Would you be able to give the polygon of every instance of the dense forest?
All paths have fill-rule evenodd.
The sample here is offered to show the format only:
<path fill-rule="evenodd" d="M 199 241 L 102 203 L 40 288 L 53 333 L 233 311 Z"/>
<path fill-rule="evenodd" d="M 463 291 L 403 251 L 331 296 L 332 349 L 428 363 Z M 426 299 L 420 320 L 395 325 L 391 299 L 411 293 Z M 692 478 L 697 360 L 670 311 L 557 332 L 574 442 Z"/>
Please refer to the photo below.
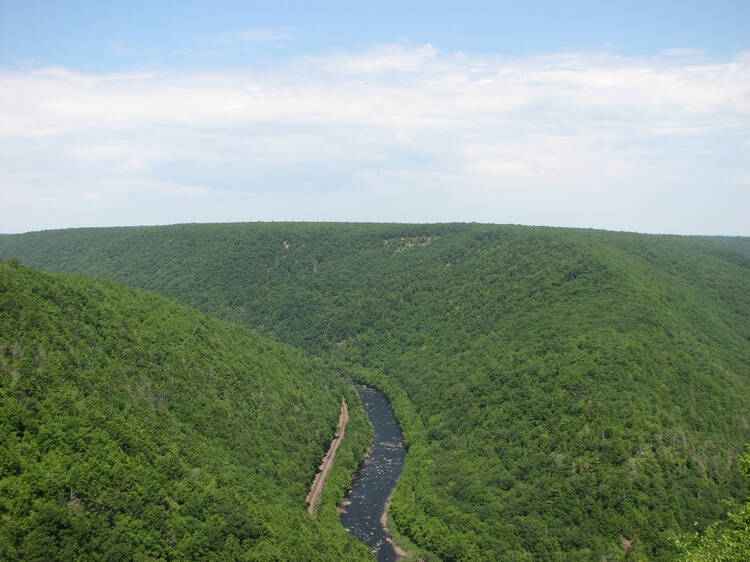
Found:
<path fill-rule="evenodd" d="M 750 551 L 750 445 L 741 459 L 742 470 L 747 480 L 747 497 L 743 503 L 733 502 L 728 502 L 729 508 L 725 519 L 715 522 L 705 529 L 695 530 L 676 538 L 676 543 L 681 551 L 680 559 L 686 562 L 725 562 L 734 561 L 743 562 L 748 559 Z"/>
<path fill-rule="evenodd" d="M 730 248 L 746 256 L 750 256 L 750 237 L 711 236 L 710 239 L 720 244 Z"/>
<path fill-rule="evenodd" d="M 154 559 L 191 560 L 368 559 L 369 551 L 340 527 L 337 508 L 370 438 L 370 428 L 361 407 L 353 407 L 335 470 L 315 520 L 306 513 L 305 496 L 336 427 L 341 396 L 354 406 L 358 395 L 332 371 L 298 351 L 145 291 L 117 286 L 111 282 L 39 272 L 12 262 L 0 262 L 0 556 L 4 560 L 136 560 Z"/>
<path fill-rule="evenodd" d="M 750 437 L 750 260 L 745 239 L 662 236 L 583 230 L 466 224 L 427 225 L 271 223 L 65 230 L 0 237 L 0 254 L 45 269 L 103 277 L 170 296 L 203 311 L 293 345 L 385 391 L 391 399 L 409 445 L 406 465 L 390 509 L 396 528 L 420 546 L 445 559 L 560 559 L 625 558 L 671 559 L 682 552 L 675 537 L 706 528 L 725 514 L 724 498 L 743 499 L 747 488 L 737 461 Z"/>

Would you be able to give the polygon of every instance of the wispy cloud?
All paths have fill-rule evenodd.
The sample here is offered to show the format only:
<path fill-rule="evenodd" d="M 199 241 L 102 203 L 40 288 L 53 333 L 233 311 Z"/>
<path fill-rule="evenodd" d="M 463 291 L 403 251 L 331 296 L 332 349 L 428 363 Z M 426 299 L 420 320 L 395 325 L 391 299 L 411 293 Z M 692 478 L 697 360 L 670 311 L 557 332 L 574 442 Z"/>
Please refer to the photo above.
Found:
<path fill-rule="evenodd" d="M 205 43 L 227 47 L 231 46 L 238 47 L 243 45 L 265 43 L 277 43 L 286 41 L 294 38 L 294 34 L 290 29 L 274 28 L 249 28 L 216 35 L 197 37 L 198 43 Z"/>
<path fill-rule="evenodd" d="M 293 34 L 288 30 L 273 28 L 255 28 L 251 29 L 247 29 L 236 32 L 230 35 L 235 39 L 241 41 L 254 42 L 284 41 L 293 38 Z"/>
<path fill-rule="evenodd" d="M 128 184 L 134 186 L 140 203 L 126 206 L 134 215 L 113 215 L 108 222 L 144 222 L 137 210 L 167 198 L 174 213 L 160 219 L 152 209 L 153 222 L 273 218 L 400 220 L 479 220 L 577 225 L 652 231 L 688 232 L 725 191 L 736 209 L 750 206 L 736 179 L 747 176 L 747 132 L 750 128 L 750 56 L 741 53 L 729 59 L 696 61 L 665 52 L 653 57 L 626 57 L 603 53 L 567 53 L 528 57 L 480 56 L 444 52 L 432 46 L 385 45 L 367 51 L 293 59 L 273 67 L 207 72 L 175 71 L 90 74 L 55 68 L 0 71 L 0 196 L 12 203 L 4 206 L 1 232 L 50 225 L 29 223 L 23 211 L 37 201 L 87 200 L 78 215 L 72 210 L 52 225 L 85 224 L 92 206 L 126 198 Z M 257 29 L 236 33 L 231 41 L 277 41 L 291 36 L 283 31 Z M 717 222 L 714 231 L 747 229 L 739 210 Z"/>
<path fill-rule="evenodd" d="M 697 56 L 705 54 L 705 50 L 690 48 L 668 48 L 660 51 L 661 56 L 676 57 Z"/>
<path fill-rule="evenodd" d="M 110 52 L 119 57 L 128 57 L 132 56 L 136 52 L 132 48 L 122 43 L 113 41 L 109 41 L 106 48 Z"/>

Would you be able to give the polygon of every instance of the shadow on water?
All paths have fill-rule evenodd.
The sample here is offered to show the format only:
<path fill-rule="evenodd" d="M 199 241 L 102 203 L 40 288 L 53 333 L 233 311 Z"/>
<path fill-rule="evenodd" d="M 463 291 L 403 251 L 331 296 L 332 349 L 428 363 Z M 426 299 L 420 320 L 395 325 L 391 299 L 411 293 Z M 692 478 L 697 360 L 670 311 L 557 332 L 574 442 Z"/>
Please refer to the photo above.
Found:
<path fill-rule="evenodd" d="M 372 449 L 361 465 L 352 482 L 352 487 L 347 499 L 351 502 L 341 516 L 341 522 L 348 532 L 366 544 L 381 562 L 396 561 L 398 557 L 391 543 L 387 541 L 388 536 L 381 521 L 386 505 L 401 473 L 406 452 L 402 433 L 395 419 L 392 408 L 383 394 L 371 388 L 361 385 L 355 385 L 374 430 Z"/>

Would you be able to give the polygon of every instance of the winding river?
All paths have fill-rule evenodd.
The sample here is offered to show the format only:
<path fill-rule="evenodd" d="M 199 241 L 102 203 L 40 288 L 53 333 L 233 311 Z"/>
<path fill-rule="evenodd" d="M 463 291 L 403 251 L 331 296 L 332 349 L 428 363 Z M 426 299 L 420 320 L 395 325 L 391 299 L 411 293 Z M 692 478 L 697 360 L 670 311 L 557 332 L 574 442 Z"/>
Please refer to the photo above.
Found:
<path fill-rule="evenodd" d="M 341 522 L 347 531 L 368 546 L 380 562 L 394 561 L 399 559 L 383 523 L 386 506 L 401 473 L 406 452 L 402 433 L 395 419 L 391 406 L 383 394 L 371 388 L 361 385 L 355 385 L 374 430 L 373 444 L 370 452 L 366 457 L 352 481 L 352 487 L 347 499 L 350 503 L 341 515 Z"/>

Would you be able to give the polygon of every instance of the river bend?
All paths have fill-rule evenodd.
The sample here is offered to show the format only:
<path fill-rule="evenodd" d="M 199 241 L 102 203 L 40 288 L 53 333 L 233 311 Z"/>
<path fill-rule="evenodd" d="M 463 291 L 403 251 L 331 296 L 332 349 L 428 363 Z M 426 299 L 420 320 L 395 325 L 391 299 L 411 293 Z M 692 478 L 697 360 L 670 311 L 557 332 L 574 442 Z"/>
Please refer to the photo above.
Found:
<path fill-rule="evenodd" d="M 341 515 L 341 522 L 348 532 L 366 544 L 373 551 L 379 562 L 390 562 L 398 559 L 381 520 L 385 511 L 386 506 L 401 473 L 406 453 L 403 435 L 395 419 L 392 408 L 383 394 L 371 388 L 359 384 L 355 385 L 374 430 L 372 447 L 353 479 L 352 486 L 347 498 L 350 503 Z"/>

